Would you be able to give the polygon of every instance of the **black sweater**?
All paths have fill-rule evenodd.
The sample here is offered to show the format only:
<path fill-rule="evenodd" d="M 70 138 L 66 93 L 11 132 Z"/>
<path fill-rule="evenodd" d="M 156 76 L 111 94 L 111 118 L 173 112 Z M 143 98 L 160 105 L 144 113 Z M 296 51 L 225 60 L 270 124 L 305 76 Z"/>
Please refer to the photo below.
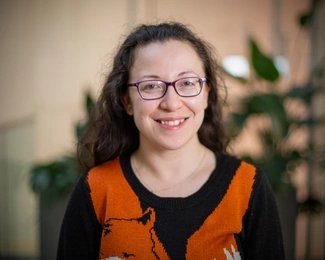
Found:
<path fill-rule="evenodd" d="M 129 156 L 123 156 L 94 168 L 80 178 L 71 197 L 62 225 L 57 258 L 61 260 L 68 259 L 142 259 L 146 260 L 155 259 L 255 260 L 280 260 L 284 259 L 284 252 L 280 224 L 274 196 L 266 177 L 260 170 L 249 164 L 229 156 L 217 154 L 218 165 L 206 183 L 194 194 L 185 198 L 161 198 L 148 191 L 139 181 L 132 170 Z"/>

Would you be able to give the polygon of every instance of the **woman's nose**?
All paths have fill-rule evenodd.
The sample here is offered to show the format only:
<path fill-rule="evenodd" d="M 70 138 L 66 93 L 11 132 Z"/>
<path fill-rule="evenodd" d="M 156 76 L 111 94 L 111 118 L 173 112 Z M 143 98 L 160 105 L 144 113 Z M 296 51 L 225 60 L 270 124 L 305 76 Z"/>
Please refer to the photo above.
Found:
<path fill-rule="evenodd" d="M 177 93 L 175 89 L 172 85 L 168 85 L 166 93 L 163 97 L 160 104 L 161 108 L 167 110 L 174 111 L 180 108 L 182 104 L 182 97 L 180 97 Z"/>

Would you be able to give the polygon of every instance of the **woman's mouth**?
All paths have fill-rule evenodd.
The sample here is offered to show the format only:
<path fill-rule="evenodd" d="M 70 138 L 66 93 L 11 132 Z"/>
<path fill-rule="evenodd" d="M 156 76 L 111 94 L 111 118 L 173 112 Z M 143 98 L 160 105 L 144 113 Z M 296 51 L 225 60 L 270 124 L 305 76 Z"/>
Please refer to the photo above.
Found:
<path fill-rule="evenodd" d="M 184 122 L 185 121 L 185 117 L 184 119 L 174 120 L 170 121 L 172 120 L 157 120 L 157 122 L 161 123 L 163 125 L 173 126 L 177 126 Z"/>

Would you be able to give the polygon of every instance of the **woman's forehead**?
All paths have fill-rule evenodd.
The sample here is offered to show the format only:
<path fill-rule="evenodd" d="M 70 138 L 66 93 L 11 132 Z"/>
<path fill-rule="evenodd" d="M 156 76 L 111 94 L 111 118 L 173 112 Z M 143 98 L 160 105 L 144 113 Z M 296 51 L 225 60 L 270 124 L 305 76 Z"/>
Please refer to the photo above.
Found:
<path fill-rule="evenodd" d="M 185 41 L 173 40 L 161 42 L 155 42 L 142 46 L 138 47 L 134 53 L 133 64 L 131 68 L 131 73 L 143 73 L 145 70 L 145 74 L 151 74 L 155 75 L 156 71 L 161 72 L 161 70 L 171 70 L 175 69 L 177 73 L 181 73 L 185 71 L 193 71 L 202 74 L 203 64 L 201 59 L 193 47 L 189 42 Z"/>

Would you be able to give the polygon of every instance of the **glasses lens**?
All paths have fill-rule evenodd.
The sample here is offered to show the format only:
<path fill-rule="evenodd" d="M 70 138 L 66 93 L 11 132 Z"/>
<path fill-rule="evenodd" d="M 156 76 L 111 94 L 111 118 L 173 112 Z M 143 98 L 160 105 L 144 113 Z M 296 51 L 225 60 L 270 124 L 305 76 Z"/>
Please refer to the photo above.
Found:
<path fill-rule="evenodd" d="M 165 91 L 166 85 L 164 82 L 158 81 L 144 81 L 139 84 L 138 88 L 142 97 L 146 99 L 154 99 L 162 97 Z"/>
<path fill-rule="evenodd" d="M 178 95 L 185 97 L 191 97 L 200 94 L 203 85 L 201 79 L 197 77 L 189 77 L 185 78 L 182 78 L 174 82 L 168 83 L 161 81 L 153 80 L 143 81 L 138 83 L 137 87 L 140 94 L 142 98 L 147 100 L 154 99 L 158 99 L 164 96 L 167 87 L 166 84 L 175 86 L 175 89 Z"/>
<path fill-rule="evenodd" d="M 175 86 L 179 95 L 184 96 L 194 96 L 199 94 L 201 90 L 201 83 L 199 78 L 194 77 L 192 78 L 185 78 L 178 80 L 175 84 Z"/>

